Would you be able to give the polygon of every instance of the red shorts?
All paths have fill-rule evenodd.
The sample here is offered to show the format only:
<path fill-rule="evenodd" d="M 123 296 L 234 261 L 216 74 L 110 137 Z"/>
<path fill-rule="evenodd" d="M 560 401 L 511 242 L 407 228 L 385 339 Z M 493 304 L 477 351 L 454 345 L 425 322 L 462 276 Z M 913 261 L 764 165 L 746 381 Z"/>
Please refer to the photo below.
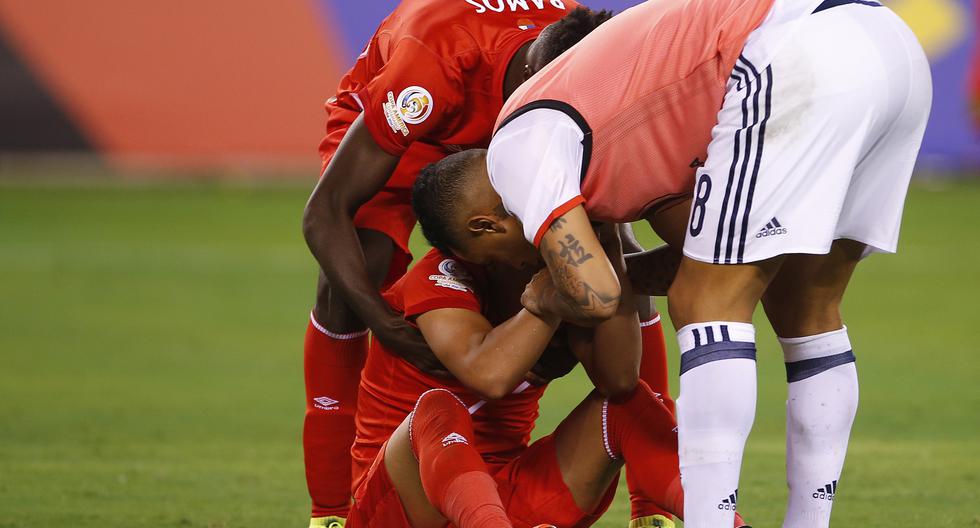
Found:
<path fill-rule="evenodd" d="M 426 166 L 443 158 L 446 154 L 443 150 L 435 146 L 416 142 L 405 152 L 391 177 L 382 190 L 359 208 L 353 220 L 356 228 L 377 231 L 387 235 L 396 245 L 389 268 L 388 276 L 382 288 L 384 290 L 404 274 L 412 260 L 409 244 L 409 239 L 416 221 L 411 205 L 411 189 L 418 174 Z M 322 162 L 321 173 L 326 168 L 349 127 L 328 119 L 328 132 L 319 147 Z"/>
<path fill-rule="evenodd" d="M 608 508 L 614 498 L 618 479 L 612 484 L 596 510 L 590 513 L 582 512 L 576 504 L 562 478 L 556 457 L 553 436 L 549 435 L 533 443 L 519 456 L 495 470 L 493 476 L 497 483 L 500 496 L 510 519 L 515 528 L 528 528 L 541 524 L 551 524 L 564 528 L 588 527 L 595 523 Z M 382 449 L 369 470 L 365 478 L 354 494 L 354 502 L 347 520 L 346 528 L 410 528 L 404 509 L 384 465 L 384 449 Z"/>

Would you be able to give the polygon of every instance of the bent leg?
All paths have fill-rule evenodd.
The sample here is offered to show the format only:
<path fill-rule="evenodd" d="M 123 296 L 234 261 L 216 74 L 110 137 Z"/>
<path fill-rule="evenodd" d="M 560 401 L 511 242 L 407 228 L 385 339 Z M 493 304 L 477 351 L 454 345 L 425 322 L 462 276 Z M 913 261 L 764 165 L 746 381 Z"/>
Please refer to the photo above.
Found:
<path fill-rule="evenodd" d="M 387 444 L 384 463 L 399 496 L 407 517 L 413 528 L 444 527 L 447 520 L 459 528 L 508 528 L 510 524 L 497 491 L 497 486 L 476 448 L 471 443 L 475 438 L 471 418 L 465 406 L 451 393 L 443 389 L 433 389 L 421 395 L 415 409 L 397 429 Z"/>
<path fill-rule="evenodd" d="M 654 393 L 658 394 L 666 407 L 673 414 L 675 410 L 675 404 L 670 395 L 667 368 L 666 346 L 660 314 L 656 314 L 651 318 L 645 318 L 641 315 L 642 355 L 640 369 L 640 379 L 644 381 Z M 626 478 L 630 493 L 631 511 L 631 519 L 638 519 L 658 515 L 669 518 L 671 514 L 659 506 L 641 490 L 637 483 L 636 464 L 628 464 L 626 468 Z M 678 465 L 676 449 L 672 452 L 662 453 L 663 457 L 658 457 L 656 453 L 651 453 L 650 463 L 657 467 L 670 467 Z"/>
<path fill-rule="evenodd" d="M 354 418 L 360 374 L 368 348 L 368 331 L 355 315 L 337 295 L 333 295 L 326 279 L 321 272 L 318 284 L 317 301 L 308 324 L 304 346 L 304 367 L 306 395 L 306 409 L 303 434 L 304 456 L 308 489 L 313 502 L 312 517 L 345 516 L 349 505 L 351 493 L 351 471 L 350 450 L 355 433 Z M 359 230 L 359 235 L 369 266 L 369 275 L 379 287 L 387 275 L 395 249 L 392 239 L 376 231 Z"/>
<path fill-rule="evenodd" d="M 663 510 L 677 516 L 681 516 L 682 496 L 676 461 L 676 438 L 673 416 L 645 383 L 641 382 L 630 397 L 618 403 L 610 402 L 594 391 L 559 425 L 554 434 L 556 455 L 563 479 L 577 505 L 585 512 L 595 511 L 611 485 L 618 477 L 618 472 L 624 462 L 633 468 L 636 488 Z"/>
<path fill-rule="evenodd" d="M 864 245 L 853 241 L 837 240 L 828 255 L 790 255 L 764 296 L 763 304 L 782 345 L 786 362 L 788 389 L 787 412 L 787 481 L 789 488 L 789 501 L 783 527 L 788 528 L 828 527 L 858 401 L 858 381 L 853 352 L 840 313 L 840 305 L 850 278 L 864 250 Z"/>

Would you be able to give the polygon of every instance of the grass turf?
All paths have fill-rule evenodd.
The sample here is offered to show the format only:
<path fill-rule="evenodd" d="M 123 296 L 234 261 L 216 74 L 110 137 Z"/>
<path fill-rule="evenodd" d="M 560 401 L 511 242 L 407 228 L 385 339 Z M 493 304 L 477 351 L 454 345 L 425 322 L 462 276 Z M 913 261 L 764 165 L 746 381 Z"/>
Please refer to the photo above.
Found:
<path fill-rule="evenodd" d="M 249 527 L 304 526 L 308 514 L 300 441 L 303 404 L 301 345 L 314 282 L 313 264 L 300 238 L 299 219 L 307 188 L 204 185 L 132 186 L 56 186 L 3 184 L 0 195 L 0 528 L 65 525 L 79 528 L 113 526 Z M 936 188 L 916 187 L 910 196 L 900 256 L 875 256 L 859 268 L 845 306 L 862 380 L 862 401 L 835 510 L 835 526 L 980 526 L 980 363 L 975 356 L 980 336 L 976 299 L 980 291 L 980 237 L 976 232 L 980 185 L 966 182 Z M 759 319 L 759 411 L 742 470 L 740 508 L 757 527 L 780 524 L 785 495 L 783 471 L 783 421 L 785 390 L 781 357 L 772 334 Z M 543 404 L 539 431 L 548 432 L 589 388 L 578 372 L 552 386 Z M 620 497 L 599 526 L 626 526 L 628 506 L 621 489 Z M 676 347 L 671 346 L 671 370 L 676 373 Z"/>

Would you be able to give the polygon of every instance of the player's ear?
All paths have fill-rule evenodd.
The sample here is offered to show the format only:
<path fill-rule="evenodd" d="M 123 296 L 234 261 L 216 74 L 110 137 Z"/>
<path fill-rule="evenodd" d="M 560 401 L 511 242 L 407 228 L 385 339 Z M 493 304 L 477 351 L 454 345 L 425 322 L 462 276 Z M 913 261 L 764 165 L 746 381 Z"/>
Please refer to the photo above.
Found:
<path fill-rule="evenodd" d="M 467 230 L 472 233 L 476 234 L 483 233 L 487 234 L 503 232 L 505 229 L 498 219 L 491 216 L 483 215 L 479 215 L 470 218 L 467 223 Z"/>

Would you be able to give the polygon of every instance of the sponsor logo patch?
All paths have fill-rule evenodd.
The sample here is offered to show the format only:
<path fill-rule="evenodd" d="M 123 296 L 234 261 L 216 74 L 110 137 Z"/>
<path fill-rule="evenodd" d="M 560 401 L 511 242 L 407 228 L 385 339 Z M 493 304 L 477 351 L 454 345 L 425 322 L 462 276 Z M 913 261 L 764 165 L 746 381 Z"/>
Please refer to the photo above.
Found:
<path fill-rule="evenodd" d="M 737 489 L 726 498 L 721 501 L 718 505 L 718 510 L 732 511 L 736 510 L 737 502 L 738 491 Z"/>
<path fill-rule="evenodd" d="M 783 235 L 788 233 L 788 229 L 782 226 L 776 217 L 773 217 L 769 223 L 768 223 L 757 233 L 756 238 L 760 238 Z"/>
<path fill-rule="evenodd" d="M 468 444 L 467 439 L 463 436 L 457 433 L 453 432 L 448 435 L 442 439 L 442 443 L 443 447 L 447 447 L 453 444 Z"/>
<path fill-rule="evenodd" d="M 326 396 L 321 396 L 313 399 L 314 403 L 314 407 L 324 410 L 337 410 L 339 407 L 339 401 Z"/>
<path fill-rule="evenodd" d="M 429 279 L 435 282 L 436 286 L 444 287 L 463 292 L 471 291 L 472 276 L 456 261 L 452 259 L 444 259 L 438 266 L 439 274 L 430 275 Z"/>
<path fill-rule="evenodd" d="M 837 488 L 838 480 L 833 480 L 832 482 L 827 484 L 823 487 L 818 489 L 812 494 L 812 498 L 820 500 L 824 500 L 833 501 L 835 497 Z"/>

